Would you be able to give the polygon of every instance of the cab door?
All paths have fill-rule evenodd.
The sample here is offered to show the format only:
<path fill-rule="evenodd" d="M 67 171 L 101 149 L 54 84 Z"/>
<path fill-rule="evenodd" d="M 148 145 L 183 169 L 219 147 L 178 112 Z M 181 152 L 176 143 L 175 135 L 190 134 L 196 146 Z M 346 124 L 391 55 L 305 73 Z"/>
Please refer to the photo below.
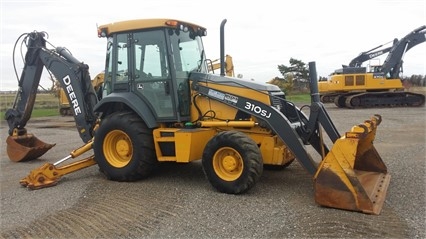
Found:
<path fill-rule="evenodd" d="M 129 56 L 129 52 L 130 46 L 128 39 L 128 34 L 117 34 L 117 42 L 116 47 L 117 61 L 115 61 L 115 66 L 112 68 L 116 71 L 113 78 L 115 78 L 114 87 L 114 92 L 118 92 L 129 91 L 130 80 L 131 80 L 129 72 L 130 72 Z"/>
<path fill-rule="evenodd" d="M 132 56 L 134 64 L 133 71 L 134 81 L 133 85 L 135 93 L 139 95 L 148 102 L 153 112 L 160 121 L 163 119 L 164 121 L 176 119 L 176 109 L 174 99 L 174 90 L 173 88 L 171 71 L 167 56 L 167 48 L 164 31 L 162 30 L 151 30 L 147 31 L 137 32 L 133 33 Z"/>
<path fill-rule="evenodd" d="M 102 99 L 113 92 L 128 92 L 129 90 L 130 79 L 129 77 L 130 67 L 128 63 L 129 61 L 129 53 L 128 34 L 118 34 L 108 38 L 106 60 L 106 64 L 102 94 Z"/>

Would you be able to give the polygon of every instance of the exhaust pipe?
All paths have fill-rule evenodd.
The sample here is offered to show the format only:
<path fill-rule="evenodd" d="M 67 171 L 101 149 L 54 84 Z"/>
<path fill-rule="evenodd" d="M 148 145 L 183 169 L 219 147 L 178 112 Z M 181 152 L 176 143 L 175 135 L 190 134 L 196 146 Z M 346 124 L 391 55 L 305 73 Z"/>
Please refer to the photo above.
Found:
<path fill-rule="evenodd" d="M 221 23 L 220 28 L 220 74 L 221 76 L 225 76 L 225 51 L 224 46 L 225 42 L 224 37 L 224 28 L 227 21 L 225 18 Z"/>

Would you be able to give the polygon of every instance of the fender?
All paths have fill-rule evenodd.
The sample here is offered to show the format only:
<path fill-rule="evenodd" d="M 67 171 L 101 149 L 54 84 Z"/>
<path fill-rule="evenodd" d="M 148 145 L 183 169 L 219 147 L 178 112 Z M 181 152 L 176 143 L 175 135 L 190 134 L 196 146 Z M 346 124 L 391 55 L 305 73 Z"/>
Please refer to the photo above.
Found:
<path fill-rule="evenodd" d="M 101 101 L 94 107 L 94 111 L 98 113 L 101 112 L 105 112 L 109 110 L 111 106 L 117 103 L 121 103 L 127 106 L 137 113 L 139 117 L 141 117 L 149 128 L 154 128 L 159 126 L 151 110 L 148 105 L 134 94 L 132 93 L 125 93 L 121 92 L 120 94 L 112 93 L 105 97 L 103 97 Z"/>

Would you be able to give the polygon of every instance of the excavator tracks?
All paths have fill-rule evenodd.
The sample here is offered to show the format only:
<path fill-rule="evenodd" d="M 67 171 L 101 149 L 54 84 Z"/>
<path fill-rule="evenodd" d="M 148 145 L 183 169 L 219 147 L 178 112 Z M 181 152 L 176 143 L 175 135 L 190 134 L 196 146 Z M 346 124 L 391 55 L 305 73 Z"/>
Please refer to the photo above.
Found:
<path fill-rule="evenodd" d="M 417 93 L 409 92 L 404 92 L 371 92 L 353 93 L 343 94 L 338 96 L 334 98 L 334 104 L 340 108 L 362 108 L 385 107 L 419 107 L 425 105 L 425 95 Z"/>

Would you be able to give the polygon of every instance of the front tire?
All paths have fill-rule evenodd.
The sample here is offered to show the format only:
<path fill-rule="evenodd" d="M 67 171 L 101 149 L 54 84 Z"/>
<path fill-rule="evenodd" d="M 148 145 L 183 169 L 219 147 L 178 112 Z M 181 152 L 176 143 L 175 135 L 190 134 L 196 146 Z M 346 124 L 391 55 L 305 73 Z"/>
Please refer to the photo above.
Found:
<path fill-rule="evenodd" d="M 202 164 L 204 173 L 212 186 L 221 192 L 231 194 L 239 194 L 247 191 L 254 186 L 259 179 L 263 171 L 263 162 L 260 150 L 256 143 L 250 138 L 243 133 L 236 131 L 226 131 L 218 134 L 208 142 L 203 153 Z"/>
<path fill-rule="evenodd" d="M 135 181 L 147 177 L 154 170 L 158 163 L 156 157 L 153 139 L 152 130 L 147 127 L 140 117 L 130 112 L 120 112 L 109 115 L 102 120 L 98 130 L 96 130 L 93 147 L 96 161 L 100 169 L 109 180 L 118 181 Z"/>

